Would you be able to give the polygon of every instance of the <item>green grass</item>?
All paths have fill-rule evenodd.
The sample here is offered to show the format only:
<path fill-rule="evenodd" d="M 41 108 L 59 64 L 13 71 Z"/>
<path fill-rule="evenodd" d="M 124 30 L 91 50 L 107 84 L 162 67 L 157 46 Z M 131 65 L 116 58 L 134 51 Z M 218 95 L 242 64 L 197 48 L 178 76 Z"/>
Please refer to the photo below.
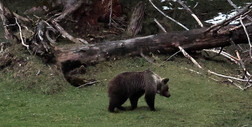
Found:
<path fill-rule="evenodd" d="M 141 58 L 126 58 L 121 60 L 113 61 L 103 62 L 87 69 L 87 77 L 94 77 L 101 82 L 93 86 L 82 88 L 81 89 L 72 87 L 68 84 L 63 82 L 59 77 L 55 76 L 52 78 L 45 72 L 38 76 L 34 76 L 27 78 L 20 77 L 13 79 L 13 73 L 0 74 L 0 127 L 4 127 L 51 126 L 90 126 L 95 127 L 99 126 L 103 127 L 108 126 L 136 126 L 149 127 L 158 126 L 162 127 L 166 126 L 170 127 L 177 126 L 191 126 L 196 127 L 209 126 L 213 127 L 226 126 L 242 127 L 243 126 L 252 126 L 252 95 L 251 90 L 246 91 L 242 91 L 231 85 L 227 85 L 213 81 L 205 75 L 198 75 L 183 68 L 190 68 L 197 70 L 192 63 L 184 58 L 176 58 L 175 61 L 164 62 L 164 66 L 158 67 L 150 64 Z M 167 98 L 157 95 L 155 103 L 156 112 L 149 111 L 143 97 L 139 100 L 138 108 L 133 111 L 119 111 L 119 113 L 110 113 L 107 111 L 108 103 L 108 99 L 106 86 L 109 80 L 117 74 L 126 71 L 140 71 L 148 68 L 163 77 L 170 77 L 169 81 L 171 97 Z M 236 66 L 226 62 L 217 63 L 213 61 L 198 60 L 201 63 L 220 72 L 232 72 Z M 47 66 L 43 66 L 38 60 L 34 63 L 45 70 Z M 130 106 L 129 100 L 123 106 Z M 35 88 L 30 89 L 32 83 Z M 36 73 L 35 69 L 31 74 Z M 225 69 L 222 68 L 225 64 Z M 57 92 L 53 91 L 60 90 Z M 25 81 L 20 81 L 22 79 Z M 57 89 L 59 87 L 62 89 Z"/>

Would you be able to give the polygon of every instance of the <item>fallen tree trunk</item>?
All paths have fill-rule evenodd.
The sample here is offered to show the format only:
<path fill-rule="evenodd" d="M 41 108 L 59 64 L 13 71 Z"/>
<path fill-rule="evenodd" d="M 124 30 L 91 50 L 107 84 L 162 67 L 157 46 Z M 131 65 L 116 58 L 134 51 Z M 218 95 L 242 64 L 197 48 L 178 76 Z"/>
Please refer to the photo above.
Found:
<path fill-rule="evenodd" d="M 182 47 L 188 51 L 193 51 L 212 48 L 217 47 L 222 47 L 230 45 L 230 38 L 237 44 L 242 43 L 248 43 L 247 38 L 242 28 L 243 27 L 232 26 L 228 26 L 220 29 L 218 33 L 213 34 L 210 32 L 205 34 L 204 32 L 207 28 L 196 29 L 188 31 L 177 32 L 173 32 L 147 36 L 143 37 L 138 37 L 130 39 L 125 40 L 111 41 L 90 45 L 78 45 L 69 49 L 57 48 L 58 52 L 56 54 L 56 59 L 58 63 L 63 63 L 69 61 L 78 61 L 84 64 L 91 64 L 95 63 L 120 56 L 129 55 L 140 55 L 141 49 L 144 53 L 148 52 L 159 53 L 170 53 L 178 50 L 178 46 Z M 252 37 L 252 25 L 247 26 L 250 37 Z"/>
<path fill-rule="evenodd" d="M 218 33 L 212 34 L 211 32 L 205 33 L 206 28 L 196 29 L 188 31 L 166 33 L 141 37 L 134 38 L 125 40 L 111 41 L 89 45 L 78 45 L 74 47 L 63 49 L 65 48 L 56 48 L 55 56 L 58 64 L 61 67 L 66 79 L 72 84 L 76 86 L 83 84 L 83 79 L 77 76 L 75 72 L 79 70 L 80 67 L 91 65 L 103 61 L 116 58 L 122 56 L 136 55 L 140 55 L 141 52 L 146 53 L 150 52 L 157 53 L 169 53 L 177 51 L 179 46 L 183 47 L 186 51 L 193 51 L 212 48 L 217 47 L 222 47 L 226 46 L 231 45 L 230 41 L 232 40 L 237 44 L 244 43 L 248 43 L 247 38 L 244 32 L 242 27 L 232 26 L 228 26 L 220 29 Z M 246 27 L 250 36 L 252 38 L 252 24 Z"/>

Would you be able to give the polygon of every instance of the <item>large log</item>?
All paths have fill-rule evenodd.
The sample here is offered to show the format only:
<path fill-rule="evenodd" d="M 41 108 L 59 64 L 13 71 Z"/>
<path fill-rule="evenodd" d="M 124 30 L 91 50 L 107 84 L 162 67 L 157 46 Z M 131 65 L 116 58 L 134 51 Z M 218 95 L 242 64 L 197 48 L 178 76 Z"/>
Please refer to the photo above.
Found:
<path fill-rule="evenodd" d="M 183 47 L 186 51 L 193 51 L 211 48 L 218 47 L 222 47 L 230 45 L 231 40 L 237 44 L 242 43 L 248 43 L 247 38 L 244 31 L 242 27 L 232 26 L 222 27 L 217 33 L 208 32 L 206 33 L 207 28 L 196 29 L 188 31 L 174 32 L 160 34 L 134 38 L 125 40 L 111 41 L 89 45 L 77 45 L 73 47 L 69 48 L 56 48 L 55 56 L 58 64 L 61 67 L 67 81 L 73 85 L 78 86 L 87 82 L 87 80 L 75 72 L 85 72 L 84 66 L 86 66 L 100 62 L 105 60 L 112 59 L 122 56 L 133 55 L 139 55 L 142 53 L 152 52 L 155 53 L 168 53 L 177 51 L 179 46 Z M 246 27 L 250 36 L 252 38 L 252 24 Z"/>
<path fill-rule="evenodd" d="M 111 41 L 104 42 L 91 45 L 79 45 L 69 48 L 57 48 L 56 56 L 56 60 L 58 63 L 62 63 L 74 61 L 78 61 L 82 64 L 88 65 L 92 64 L 112 58 L 120 56 L 129 55 L 140 55 L 141 51 L 144 53 L 150 52 L 157 53 L 170 53 L 178 50 L 178 46 L 182 47 L 188 51 L 192 51 L 212 48 L 217 47 L 222 47 L 230 45 L 231 38 L 236 44 L 243 43 L 248 43 L 247 38 L 244 31 L 242 27 L 232 26 L 228 26 L 222 28 L 216 33 L 209 32 L 205 33 L 206 28 L 194 29 L 195 30 L 176 32 L 172 32 L 153 35 L 142 37 L 138 37 L 130 39 L 125 40 Z M 247 28 L 249 34 L 252 38 L 252 25 L 248 25 Z"/>

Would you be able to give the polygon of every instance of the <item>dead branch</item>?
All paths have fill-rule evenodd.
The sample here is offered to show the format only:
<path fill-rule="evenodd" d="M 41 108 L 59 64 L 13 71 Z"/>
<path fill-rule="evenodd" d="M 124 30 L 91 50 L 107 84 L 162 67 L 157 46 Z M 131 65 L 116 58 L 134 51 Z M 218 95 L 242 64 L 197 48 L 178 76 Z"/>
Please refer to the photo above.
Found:
<path fill-rule="evenodd" d="M 168 61 L 173 57 L 182 51 L 179 51 L 181 50 L 178 51 L 173 54 L 168 58 L 165 60 Z"/>
<path fill-rule="evenodd" d="M 251 76 L 248 80 L 248 81 L 245 86 L 244 89 L 245 90 L 251 87 L 252 85 L 252 83 L 249 82 L 252 77 Z"/>
<path fill-rule="evenodd" d="M 156 18 L 154 18 L 155 23 L 160 27 L 162 31 L 166 33 L 167 32 L 164 27 L 160 24 Z"/>
<path fill-rule="evenodd" d="M 227 80 L 237 87 L 242 90 L 244 90 L 244 88 L 241 88 L 243 87 L 239 85 L 232 80 L 230 79 Z"/>
<path fill-rule="evenodd" d="M 17 18 L 15 18 L 16 24 L 18 25 L 20 36 L 21 41 L 22 45 L 26 47 L 27 49 L 28 51 L 29 49 L 29 45 L 25 44 L 24 39 L 23 38 L 22 29 L 19 23 L 18 22 Z"/>
<path fill-rule="evenodd" d="M 56 22 L 60 22 L 61 20 L 65 18 L 65 16 L 66 16 L 72 13 L 80 7 L 84 2 L 83 0 L 79 0 L 78 2 L 69 8 L 68 8 L 63 11 L 61 15 L 60 15 L 56 18 L 55 19 Z"/>
<path fill-rule="evenodd" d="M 13 11 L 13 15 L 18 19 L 24 22 L 28 23 L 32 23 L 32 20 L 28 18 L 21 16 L 14 12 Z"/>
<path fill-rule="evenodd" d="M 251 83 L 252 82 L 250 79 L 249 81 L 245 79 L 235 78 L 237 77 L 228 76 L 221 74 L 208 70 L 208 73 L 221 77 L 229 79 L 231 79 L 243 82 L 247 82 Z"/>
<path fill-rule="evenodd" d="M 159 66 L 158 64 L 157 64 L 152 60 L 143 54 L 142 50 L 140 53 L 140 56 L 144 58 L 145 60 L 154 65 Z"/>
<path fill-rule="evenodd" d="M 178 46 L 178 47 L 185 57 L 191 60 L 197 67 L 202 68 L 195 59 L 190 56 L 181 46 Z M 155 19 L 154 20 L 162 30 L 166 33 L 168 33 L 166 31 L 160 23 Z M 142 52 L 141 51 L 141 53 L 142 53 Z"/>
<path fill-rule="evenodd" d="M 188 31 L 189 29 L 185 26 L 174 19 L 167 15 L 162 11 L 159 9 L 158 8 L 152 1 L 153 0 L 149 0 L 149 1 L 155 9 L 167 18 L 174 22 L 183 28 Z"/>
<path fill-rule="evenodd" d="M 188 69 L 190 68 L 183 67 L 184 69 L 194 73 L 200 75 L 202 75 L 202 73 L 194 70 L 192 69 Z"/>
<path fill-rule="evenodd" d="M 242 18 L 240 15 L 240 22 L 243 27 L 245 33 L 247 37 L 250 50 L 249 52 L 251 60 L 252 58 L 252 46 L 249 35 L 245 26 L 242 20 Z"/>
<path fill-rule="evenodd" d="M 40 75 L 41 71 L 40 69 L 39 69 L 36 74 L 36 76 Z"/>
<path fill-rule="evenodd" d="M 235 57 L 224 51 L 219 52 L 221 51 L 217 49 L 203 49 L 203 51 L 216 53 L 221 55 L 227 58 L 231 61 L 232 61 L 237 64 L 239 64 L 239 62 L 238 58 Z"/>
<path fill-rule="evenodd" d="M 234 16 L 228 19 L 223 21 L 223 22 L 213 25 L 206 30 L 205 33 L 206 33 L 214 29 L 214 31 L 216 31 L 220 29 L 222 27 L 227 25 L 231 22 L 236 19 L 240 16 L 250 11 L 249 8 L 251 7 L 252 3 L 249 4 L 245 7 L 238 13 Z"/>
<path fill-rule="evenodd" d="M 192 7 L 195 8 L 198 6 L 199 2 L 195 2 L 197 3 Z"/>
<path fill-rule="evenodd" d="M 201 65 L 193 58 L 180 46 L 178 46 L 178 47 L 185 57 L 192 61 L 198 68 L 202 69 Z"/>
<path fill-rule="evenodd" d="M 233 6 L 236 10 L 238 13 L 239 9 L 232 1 L 233 0 L 227 0 L 231 6 Z"/>
<path fill-rule="evenodd" d="M 177 47 L 181 50 L 179 51 L 182 52 L 184 56 L 192 61 L 197 67 L 202 68 L 195 59 L 190 56 L 181 46 L 179 46 Z M 162 30 L 166 33 L 168 33 L 166 31 L 160 23 L 155 19 L 154 20 Z M 175 54 L 175 56 L 177 52 L 178 53 L 177 51 Z M 142 53 L 142 52 L 141 51 L 141 53 Z M 173 55 L 172 54 L 172 56 L 173 56 Z"/>
<path fill-rule="evenodd" d="M 75 38 L 67 32 L 65 31 L 63 27 L 60 26 L 58 22 L 59 22 L 63 19 L 68 15 L 69 15 L 75 11 L 79 8 L 81 7 L 81 6 L 84 2 L 83 0 L 79 0 L 78 2 L 69 8 L 65 9 L 62 13 L 61 15 L 60 15 L 56 18 L 51 20 L 51 22 L 55 27 L 62 35 L 65 39 L 66 38 L 75 43 L 80 43 L 87 44 L 89 43 L 85 40 L 80 38 Z M 48 36 L 47 38 L 52 41 L 54 41 Z"/>
<path fill-rule="evenodd" d="M 239 64 L 241 67 L 244 75 L 242 76 L 246 78 L 246 72 L 247 72 L 244 64 L 242 60 L 238 51 L 237 50 L 235 51 L 239 62 Z"/>
<path fill-rule="evenodd" d="M 202 51 L 217 53 L 221 53 L 219 54 L 227 58 L 231 61 L 238 65 L 240 65 L 244 72 L 245 77 L 246 75 L 251 76 L 251 74 L 247 71 L 243 62 L 240 56 L 238 51 L 237 50 L 235 51 L 237 55 L 237 58 L 224 51 L 219 52 L 221 51 L 217 49 L 205 49 Z"/>
<path fill-rule="evenodd" d="M 66 38 L 75 43 L 82 43 L 87 45 L 89 43 L 85 40 L 80 38 L 75 38 L 64 30 L 64 28 L 59 25 L 55 20 L 52 20 L 51 22 L 55 27 L 62 35 L 65 39 Z"/>
<path fill-rule="evenodd" d="M 82 85 L 78 86 L 78 88 L 82 88 L 88 86 L 98 83 L 100 82 L 98 81 L 92 81 L 88 82 Z"/>
<path fill-rule="evenodd" d="M 238 8 L 232 1 L 233 0 L 227 0 L 230 5 L 235 8 L 236 12 L 240 12 L 242 10 Z M 252 18 L 251 17 L 247 15 L 246 18 L 250 20 L 251 22 L 252 20 Z"/>
<path fill-rule="evenodd" d="M 109 4 L 110 8 L 109 21 L 109 27 L 111 24 L 112 19 L 113 7 L 113 0 L 110 0 Z"/>
<path fill-rule="evenodd" d="M 201 27 L 204 27 L 202 23 L 196 15 L 192 12 L 190 8 L 185 5 L 181 0 L 176 0 L 176 2 L 178 2 L 185 10 L 191 14 L 191 15 L 197 22 Z"/>

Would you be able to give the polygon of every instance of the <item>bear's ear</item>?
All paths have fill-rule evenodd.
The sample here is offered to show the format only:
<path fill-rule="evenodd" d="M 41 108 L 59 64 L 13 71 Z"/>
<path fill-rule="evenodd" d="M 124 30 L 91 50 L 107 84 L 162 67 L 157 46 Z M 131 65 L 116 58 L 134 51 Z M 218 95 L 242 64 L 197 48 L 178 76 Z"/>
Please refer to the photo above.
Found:
<path fill-rule="evenodd" d="M 167 83 L 169 80 L 169 78 L 164 78 L 162 81 L 163 84 L 167 84 Z"/>
<path fill-rule="evenodd" d="M 149 68 L 146 70 L 144 71 L 148 73 L 152 73 L 152 72 Z"/>

